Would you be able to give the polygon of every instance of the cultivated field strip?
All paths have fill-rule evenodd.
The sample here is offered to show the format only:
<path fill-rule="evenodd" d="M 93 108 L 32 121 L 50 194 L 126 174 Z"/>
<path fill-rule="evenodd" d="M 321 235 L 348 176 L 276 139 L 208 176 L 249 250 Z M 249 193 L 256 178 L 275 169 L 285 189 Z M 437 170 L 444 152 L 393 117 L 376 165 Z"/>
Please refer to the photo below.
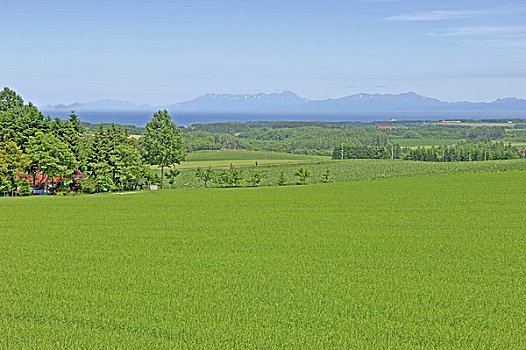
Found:
<path fill-rule="evenodd" d="M 470 173 L 406 177 L 319 185 L 230 189 L 195 189 L 138 193 L 130 196 L 98 195 L 71 197 L 11 198 L 0 201 L 0 348 L 280 348 L 317 349 L 321 348 L 490 349 L 524 349 L 526 345 L 526 296 L 525 173 L 519 170 L 496 173 Z"/>
<path fill-rule="evenodd" d="M 310 175 L 307 179 L 307 184 L 321 183 L 324 175 L 329 170 L 329 182 L 344 182 L 368 179 L 375 179 L 392 177 L 464 172 L 500 172 L 514 170 L 526 170 L 526 160 L 522 159 L 501 161 L 471 162 L 423 162 L 400 160 L 356 159 L 358 160 L 337 160 L 313 161 L 303 164 L 291 164 L 269 165 L 262 164 L 256 168 L 251 161 L 251 166 L 239 166 L 245 179 L 255 172 L 260 172 L 265 175 L 260 186 L 276 186 L 282 172 L 287 185 L 295 185 L 297 180 L 295 173 L 301 167 L 308 169 Z M 174 187 L 202 187 L 205 185 L 195 177 L 195 170 L 183 170 L 176 180 Z M 214 184 L 212 180 L 208 185 L 213 188 Z M 242 185 L 249 185 L 246 181 L 242 181 Z"/>

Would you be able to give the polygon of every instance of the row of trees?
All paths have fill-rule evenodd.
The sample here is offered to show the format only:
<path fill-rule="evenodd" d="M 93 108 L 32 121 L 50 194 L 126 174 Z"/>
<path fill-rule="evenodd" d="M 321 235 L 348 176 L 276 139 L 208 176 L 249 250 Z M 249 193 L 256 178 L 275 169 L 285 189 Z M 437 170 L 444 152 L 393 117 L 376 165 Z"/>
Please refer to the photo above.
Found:
<path fill-rule="evenodd" d="M 238 169 L 231 164 L 229 169 L 221 170 L 215 170 L 210 167 L 205 169 L 199 168 L 196 170 L 195 175 L 197 179 L 203 182 L 205 187 L 211 182 L 220 187 L 241 187 L 243 182 L 246 181 L 250 186 L 257 187 L 266 176 L 266 173 L 257 169 L 248 173 L 244 173 L 243 171 Z"/>
<path fill-rule="evenodd" d="M 333 159 L 399 159 L 402 154 L 402 148 L 397 144 L 390 144 L 392 145 L 382 146 L 354 145 L 343 145 L 339 147 L 334 148 L 332 155 Z"/>
<path fill-rule="evenodd" d="M 76 114 L 72 112 L 67 120 L 53 119 L 43 115 L 32 103 L 25 104 L 22 98 L 10 89 L 4 88 L 0 93 L 0 193 L 13 195 L 29 194 L 29 186 L 44 191 L 81 191 L 90 193 L 113 190 L 133 190 L 152 183 L 163 183 L 166 169 L 183 160 L 185 155 L 183 137 L 167 111 L 157 111 L 147 125 L 144 137 L 139 141 L 129 137 L 127 130 L 113 125 L 102 127 L 95 131 L 86 131 Z M 151 169 L 151 165 L 159 166 L 161 175 L 159 180 Z"/>
<path fill-rule="evenodd" d="M 500 142 L 481 141 L 475 142 L 466 141 L 455 145 L 449 145 L 434 147 L 402 148 L 396 144 L 385 147 L 376 147 L 360 145 L 344 145 L 334 148 L 333 153 L 333 159 L 402 159 L 420 161 L 445 162 L 476 161 L 515 159 L 525 155 L 519 149 L 511 145 Z"/>
<path fill-rule="evenodd" d="M 420 161 L 447 162 L 472 161 L 503 160 L 521 158 L 521 152 L 510 144 L 505 144 L 502 142 L 488 142 L 480 141 L 478 142 L 463 142 L 455 145 L 432 147 L 428 148 L 420 147 L 408 150 L 405 155 L 405 159 Z"/>
<path fill-rule="evenodd" d="M 196 170 L 195 175 L 198 180 L 202 181 L 206 188 L 210 182 L 219 187 L 241 187 L 245 182 L 248 186 L 255 187 L 260 185 L 263 180 L 267 178 L 267 173 L 258 169 L 243 172 L 232 165 L 228 169 L 220 170 L 215 170 L 210 167 L 205 169 L 199 168 Z M 310 171 L 305 167 L 301 167 L 294 173 L 297 185 L 305 185 L 308 179 L 311 175 Z M 283 186 L 287 184 L 285 173 L 283 171 L 278 174 L 276 181 L 278 186 Z M 322 175 L 321 180 L 322 182 L 327 183 L 331 181 L 331 175 L 328 168 Z"/>

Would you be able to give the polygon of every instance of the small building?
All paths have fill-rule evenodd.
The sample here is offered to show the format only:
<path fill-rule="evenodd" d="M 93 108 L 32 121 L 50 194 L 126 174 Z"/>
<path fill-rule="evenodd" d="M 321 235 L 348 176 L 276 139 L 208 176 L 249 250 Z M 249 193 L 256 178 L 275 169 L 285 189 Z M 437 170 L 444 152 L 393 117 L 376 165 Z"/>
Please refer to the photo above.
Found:
<path fill-rule="evenodd" d="M 391 130 L 398 129 L 398 127 L 390 125 L 381 125 L 377 126 L 377 129 L 384 130 Z"/>
<path fill-rule="evenodd" d="M 463 122 L 459 120 L 458 120 L 443 120 L 438 123 L 443 124 L 459 124 Z"/>
<path fill-rule="evenodd" d="M 60 182 L 63 178 L 64 177 L 58 176 L 59 177 L 49 178 L 46 174 L 40 173 L 39 173 L 35 175 L 37 176 L 27 175 L 21 175 L 17 177 L 22 180 L 27 180 L 30 184 L 31 186 L 35 188 L 44 187 L 45 184 L 55 184 Z"/>

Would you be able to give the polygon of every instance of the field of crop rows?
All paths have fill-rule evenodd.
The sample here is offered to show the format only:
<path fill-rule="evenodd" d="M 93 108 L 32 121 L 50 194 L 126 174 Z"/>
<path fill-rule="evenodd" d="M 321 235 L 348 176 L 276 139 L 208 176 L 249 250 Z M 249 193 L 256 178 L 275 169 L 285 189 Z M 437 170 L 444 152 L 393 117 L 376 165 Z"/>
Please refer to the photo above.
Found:
<path fill-rule="evenodd" d="M 526 241 L 524 235 L 526 202 L 525 171 L 510 171 L 420 176 L 317 185 L 230 189 L 196 189 L 71 197 L 9 198 L 0 201 L 0 348 L 374 348 L 524 349 L 526 345 Z M 341 167 L 352 173 L 360 162 L 335 163 L 334 173 Z"/>

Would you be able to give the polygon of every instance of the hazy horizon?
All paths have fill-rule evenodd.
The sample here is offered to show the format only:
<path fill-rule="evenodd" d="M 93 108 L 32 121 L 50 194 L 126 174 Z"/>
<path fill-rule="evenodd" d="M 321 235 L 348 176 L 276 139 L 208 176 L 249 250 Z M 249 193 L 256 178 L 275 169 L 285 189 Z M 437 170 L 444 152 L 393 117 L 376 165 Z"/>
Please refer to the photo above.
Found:
<path fill-rule="evenodd" d="M 78 100 L 68 104 L 62 103 L 40 105 L 36 105 L 42 108 L 47 108 L 62 105 L 68 106 L 74 104 L 85 104 L 109 101 L 110 102 L 124 102 L 131 103 L 139 107 L 143 106 L 152 107 L 164 107 L 194 100 L 200 97 L 211 94 L 214 95 L 247 95 L 254 96 L 260 93 L 268 95 L 273 94 L 280 94 L 286 92 L 291 92 L 301 98 L 305 98 L 306 97 L 289 90 L 282 90 L 278 91 L 263 92 L 261 91 L 254 93 L 247 94 L 243 93 L 215 92 L 210 92 L 200 95 L 192 97 L 187 100 L 168 101 L 168 102 L 156 104 L 145 103 L 141 101 L 126 100 L 106 98 L 96 100 L 84 101 Z M 396 93 L 387 92 L 383 93 L 367 93 L 361 92 L 349 94 L 341 97 L 345 97 L 362 94 L 369 94 L 373 95 L 377 94 L 384 95 L 393 95 L 414 94 L 428 98 L 436 98 L 433 96 L 425 96 L 414 91 L 404 91 Z M 473 103 L 484 102 L 495 102 L 496 100 L 508 98 L 518 98 L 515 96 L 502 96 L 493 100 L 483 101 L 455 100 L 440 100 L 444 102 L 469 102 Z M 324 101 L 330 99 L 336 99 L 338 98 L 326 97 L 327 98 L 311 99 L 307 99 L 311 101 Z"/>
<path fill-rule="evenodd" d="M 46 0 L 38 1 L 21 0 L 16 2 L 3 1 L 0 17 L 4 32 L 0 40 L 0 85 L 14 89 L 26 99 L 40 106 L 112 99 L 142 104 L 162 105 L 189 100 L 207 93 L 253 94 L 260 92 L 269 93 L 289 90 L 308 99 L 338 98 L 358 93 L 401 93 L 409 91 L 445 101 L 491 101 L 507 97 L 526 98 L 526 27 L 524 20 L 526 6 L 522 1 L 468 0 L 453 1 L 381 0 L 278 1 L 222 0 L 171 1 L 157 0 L 148 2 L 95 0 L 88 3 Z"/>

